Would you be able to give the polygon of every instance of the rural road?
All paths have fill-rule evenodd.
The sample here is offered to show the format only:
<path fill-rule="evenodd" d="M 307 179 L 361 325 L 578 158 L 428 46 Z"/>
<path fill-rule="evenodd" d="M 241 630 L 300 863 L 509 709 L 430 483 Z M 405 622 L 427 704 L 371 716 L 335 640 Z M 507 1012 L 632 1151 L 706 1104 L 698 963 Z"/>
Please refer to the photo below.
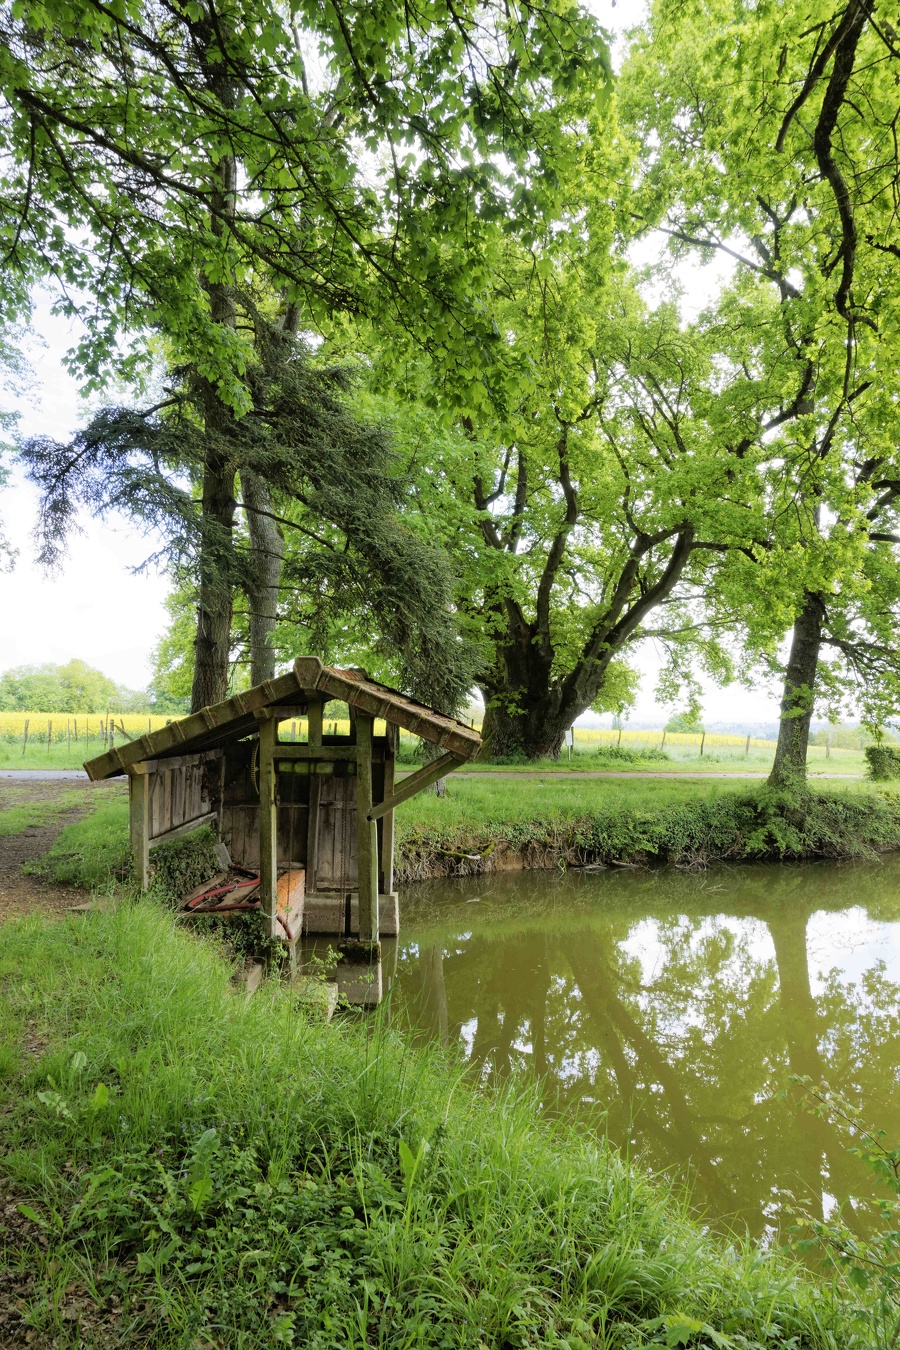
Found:
<path fill-rule="evenodd" d="M 83 770 L 34 770 L 23 769 L 19 770 L 0 770 L 0 780 L 29 781 L 51 781 L 70 780 L 87 781 L 87 777 Z"/>

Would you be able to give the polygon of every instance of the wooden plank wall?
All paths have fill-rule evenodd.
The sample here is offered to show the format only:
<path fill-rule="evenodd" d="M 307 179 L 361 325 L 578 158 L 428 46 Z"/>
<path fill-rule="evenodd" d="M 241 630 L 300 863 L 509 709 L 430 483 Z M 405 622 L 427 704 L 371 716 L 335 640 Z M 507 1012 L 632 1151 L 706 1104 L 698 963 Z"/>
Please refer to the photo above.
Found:
<path fill-rule="evenodd" d="M 206 766 L 207 755 L 183 757 L 170 765 L 160 760 L 157 767 L 149 776 L 149 841 L 153 840 L 208 814 L 214 809 L 209 790 L 209 772 Z"/>
<path fill-rule="evenodd" d="M 257 788 L 252 775 L 253 742 L 240 742 L 228 747 L 226 752 L 221 824 L 221 834 L 234 862 L 249 868 L 257 868 L 259 864 L 259 804 Z M 280 805 L 277 810 L 278 865 L 286 867 L 292 864 L 305 866 L 307 842 L 309 787 L 309 777 L 288 772 L 277 776 L 277 792 Z"/>
<path fill-rule="evenodd" d="M 348 773 L 345 777 L 331 774 L 318 776 L 319 794 L 318 860 L 315 877 L 306 876 L 306 892 L 357 890 L 357 847 L 356 776 Z M 249 868 L 259 867 L 259 818 L 258 795 L 252 772 L 253 741 L 233 743 L 226 748 L 220 832 L 234 862 Z M 291 772 L 277 774 L 277 795 L 278 865 L 283 868 L 292 864 L 306 867 L 310 787 L 310 776 Z M 373 791 L 376 802 L 384 795 L 384 738 L 376 738 L 376 754 L 373 766 Z M 342 843 L 346 844 L 348 857 L 341 863 Z M 338 743 L 338 738 L 324 737 L 325 745 Z M 384 822 L 379 821 L 379 847 Z"/>
<path fill-rule="evenodd" d="M 321 778 L 318 839 L 318 858 L 315 877 L 307 879 L 307 892 L 356 891 L 358 887 L 357 852 L 358 839 L 356 797 L 356 775 L 342 778 L 328 776 Z M 377 757 L 380 752 L 379 743 L 383 738 L 376 738 L 376 757 L 373 763 L 373 796 L 376 801 L 381 801 L 384 794 L 384 763 Z M 347 856 L 342 864 L 342 846 L 346 846 Z M 379 821 L 378 835 L 380 848 L 382 825 Z"/>

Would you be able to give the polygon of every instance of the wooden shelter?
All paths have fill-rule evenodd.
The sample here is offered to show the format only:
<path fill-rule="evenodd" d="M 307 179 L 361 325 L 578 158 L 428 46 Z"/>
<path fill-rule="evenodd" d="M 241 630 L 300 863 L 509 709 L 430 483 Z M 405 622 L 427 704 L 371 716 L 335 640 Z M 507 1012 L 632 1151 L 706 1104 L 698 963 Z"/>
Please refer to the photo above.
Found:
<path fill-rule="evenodd" d="M 414 701 L 356 671 L 327 667 L 317 657 L 300 657 L 289 672 L 84 763 L 91 780 L 129 775 L 131 848 L 141 889 L 148 886 L 151 849 L 203 825 L 213 826 L 236 865 L 260 872 L 260 909 L 267 919 L 269 936 L 295 939 L 296 886 L 288 915 L 279 912 L 279 874 L 303 875 L 299 896 L 307 919 L 318 914 L 317 931 L 357 933 L 362 942 L 377 942 L 379 935 L 379 896 L 393 896 L 394 808 L 474 756 L 481 746 L 480 735 L 469 726 Z M 433 761 L 395 784 L 396 728 L 403 728 L 444 752 Z M 350 735 L 325 734 L 323 713 L 327 701 L 346 702 L 350 720 Z M 301 717 L 307 718 L 307 741 L 279 739 L 279 726 Z M 387 735 L 374 735 L 375 719 L 385 720 Z"/>

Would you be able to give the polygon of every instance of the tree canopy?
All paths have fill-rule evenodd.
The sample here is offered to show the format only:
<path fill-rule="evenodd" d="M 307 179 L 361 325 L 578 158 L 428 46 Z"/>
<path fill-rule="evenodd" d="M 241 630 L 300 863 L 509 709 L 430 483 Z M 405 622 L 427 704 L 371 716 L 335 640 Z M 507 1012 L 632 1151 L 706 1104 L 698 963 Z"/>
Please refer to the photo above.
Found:
<path fill-rule="evenodd" d="M 85 327 L 71 363 L 91 390 L 115 373 L 131 397 L 102 409 L 68 446 L 34 438 L 23 455 L 44 496 L 43 539 L 52 557 L 74 509 L 126 509 L 157 528 L 180 598 L 160 666 L 181 681 L 190 607 L 194 605 L 192 706 L 221 698 L 241 661 L 258 681 L 293 647 L 366 663 L 430 700 L 458 706 L 479 686 L 495 753 L 557 754 L 564 730 L 587 708 L 622 710 L 633 697 L 635 653 L 652 636 L 668 654 L 661 695 L 696 700 L 700 677 L 783 680 L 782 719 L 774 783 L 802 772 L 813 710 L 857 712 L 875 726 L 900 707 L 899 452 L 893 431 L 900 289 L 900 161 L 894 139 L 898 42 L 873 7 L 819 0 L 802 10 L 730 0 L 655 0 L 613 83 L 604 35 L 586 9 L 570 2 L 270 7 L 261 0 L 19 3 L 0 8 L 5 105 L 0 127 L 4 318 L 24 314 L 33 282 L 48 281 Z M 684 273 L 714 259 L 728 264 L 700 307 L 685 294 Z"/>
<path fill-rule="evenodd" d="M 73 659 L 63 665 L 49 663 L 11 668 L 0 674 L 0 711 L 13 711 L 79 713 L 93 713 L 147 711 L 154 705 L 151 696 L 127 689 L 80 659 Z"/>

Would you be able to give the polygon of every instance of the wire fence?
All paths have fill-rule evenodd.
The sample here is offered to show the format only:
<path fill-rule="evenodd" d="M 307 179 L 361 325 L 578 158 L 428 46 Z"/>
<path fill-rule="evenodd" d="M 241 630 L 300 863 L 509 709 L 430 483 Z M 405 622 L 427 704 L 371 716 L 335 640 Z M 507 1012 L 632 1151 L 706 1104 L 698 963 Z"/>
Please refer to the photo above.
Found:
<path fill-rule="evenodd" d="M 122 744 L 163 727 L 174 718 L 157 714 L 84 713 L 80 714 L 12 711 L 0 713 L 0 743 L 22 745 L 24 751 L 29 746 L 43 745 L 49 750 L 52 746 L 85 747 L 85 751 Z M 699 749 L 740 748 L 748 754 L 751 748 L 770 750 L 776 745 L 773 740 L 716 732 L 698 733 L 669 732 L 661 730 L 605 729 L 575 727 L 574 732 L 574 750 L 590 750 L 613 745 L 629 748 L 695 748 Z M 286 740 L 305 740 L 307 733 L 306 718 L 296 718 L 279 724 L 280 737 Z M 351 728 L 347 718 L 325 718 L 325 734 L 347 735 Z M 384 734 L 384 723 L 376 723 L 376 734 Z"/>
<path fill-rule="evenodd" d="M 77 714 L 12 711 L 0 713 L 0 743 L 21 745 L 24 753 L 29 746 L 43 745 L 48 751 L 53 747 L 84 747 L 86 751 L 94 748 L 99 752 L 105 746 L 120 745 L 165 725 L 174 719 L 160 715 L 104 713 Z"/>

